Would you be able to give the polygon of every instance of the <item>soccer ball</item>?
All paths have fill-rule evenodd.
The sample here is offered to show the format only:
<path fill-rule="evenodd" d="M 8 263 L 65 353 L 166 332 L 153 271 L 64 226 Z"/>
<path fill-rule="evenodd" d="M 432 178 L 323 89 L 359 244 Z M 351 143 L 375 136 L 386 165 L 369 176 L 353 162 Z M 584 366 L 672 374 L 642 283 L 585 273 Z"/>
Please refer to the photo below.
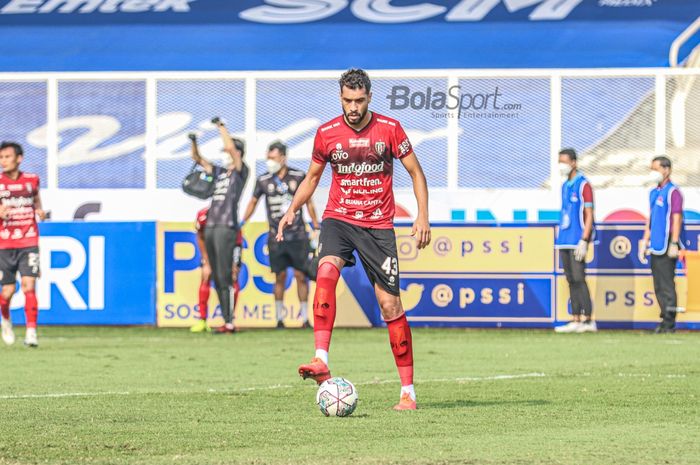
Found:
<path fill-rule="evenodd" d="M 326 416 L 334 416 L 343 417 L 348 416 L 353 413 L 357 405 L 358 399 L 358 394 L 354 385 L 349 381 L 340 377 L 334 377 L 323 382 L 319 387 L 316 397 L 316 401 L 322 413 Z"/>

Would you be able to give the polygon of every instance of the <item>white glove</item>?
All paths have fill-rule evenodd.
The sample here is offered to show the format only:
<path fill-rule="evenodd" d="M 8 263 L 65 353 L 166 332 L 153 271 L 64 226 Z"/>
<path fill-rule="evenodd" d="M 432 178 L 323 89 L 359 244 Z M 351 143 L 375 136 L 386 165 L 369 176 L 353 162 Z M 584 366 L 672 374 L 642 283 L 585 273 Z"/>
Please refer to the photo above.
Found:
<path fill-rule="evenodd" d="M 679 249 L 680 251 L 679 245 L 677 242 L 673 242 L 669 244 L 667 254 L 669 258 L 675 259 L 679 257 Z"/>
<path fill-rule="evenodd" d="M 578 242 L 578 244 L 574 252 L 574 256 L 575 260 L 581 262 L 585 261 L 586 256 L 588 251 L 588 242 L 582 239 Z"/>

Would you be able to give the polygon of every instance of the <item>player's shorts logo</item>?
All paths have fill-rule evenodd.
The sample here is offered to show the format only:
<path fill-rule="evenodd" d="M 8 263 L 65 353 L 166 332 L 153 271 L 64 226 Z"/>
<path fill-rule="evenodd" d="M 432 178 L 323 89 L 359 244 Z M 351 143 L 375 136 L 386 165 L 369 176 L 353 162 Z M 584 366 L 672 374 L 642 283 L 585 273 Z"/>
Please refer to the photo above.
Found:
<path fill-rule="evenodd" d="M 378 156 L 382 156 L 386 148 L 386 144 L 382 141 L 380 141 L 375 143 L 375 150 Z"/>

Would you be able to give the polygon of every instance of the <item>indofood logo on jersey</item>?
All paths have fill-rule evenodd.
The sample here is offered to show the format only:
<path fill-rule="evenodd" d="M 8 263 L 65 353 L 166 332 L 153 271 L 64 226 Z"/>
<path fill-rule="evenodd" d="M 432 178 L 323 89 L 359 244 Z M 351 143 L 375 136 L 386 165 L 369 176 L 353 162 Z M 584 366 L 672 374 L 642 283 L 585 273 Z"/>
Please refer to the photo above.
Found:
<path fill-rule="evenodd" d="M 372 164 L 367 162 L 357 163 L 354 162 L 347 165 L 342 165 L 340 164 L 336 166 L 338 174 L 354 174 L 357 176 L 362 176 L 362 175 L 379 173 L 383 172 L 384 168 L 384 161 Z"/>

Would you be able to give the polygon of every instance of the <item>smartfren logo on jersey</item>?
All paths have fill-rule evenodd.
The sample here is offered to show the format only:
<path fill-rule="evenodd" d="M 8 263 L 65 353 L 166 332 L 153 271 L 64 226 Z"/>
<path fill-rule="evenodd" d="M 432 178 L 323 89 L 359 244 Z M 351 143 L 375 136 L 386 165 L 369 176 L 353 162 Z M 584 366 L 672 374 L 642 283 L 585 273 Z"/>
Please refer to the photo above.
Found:
<path fill-rule="evenodd" d="M 367 162 L 357 163 L 354 162 L 346 165 L 339 164 L 335 166 L 338 174 L 354 174 L 357 176 L 363 176 L 363 175 L 380 173 L 384 171 L 384 161 L 372 164 Z"/>

